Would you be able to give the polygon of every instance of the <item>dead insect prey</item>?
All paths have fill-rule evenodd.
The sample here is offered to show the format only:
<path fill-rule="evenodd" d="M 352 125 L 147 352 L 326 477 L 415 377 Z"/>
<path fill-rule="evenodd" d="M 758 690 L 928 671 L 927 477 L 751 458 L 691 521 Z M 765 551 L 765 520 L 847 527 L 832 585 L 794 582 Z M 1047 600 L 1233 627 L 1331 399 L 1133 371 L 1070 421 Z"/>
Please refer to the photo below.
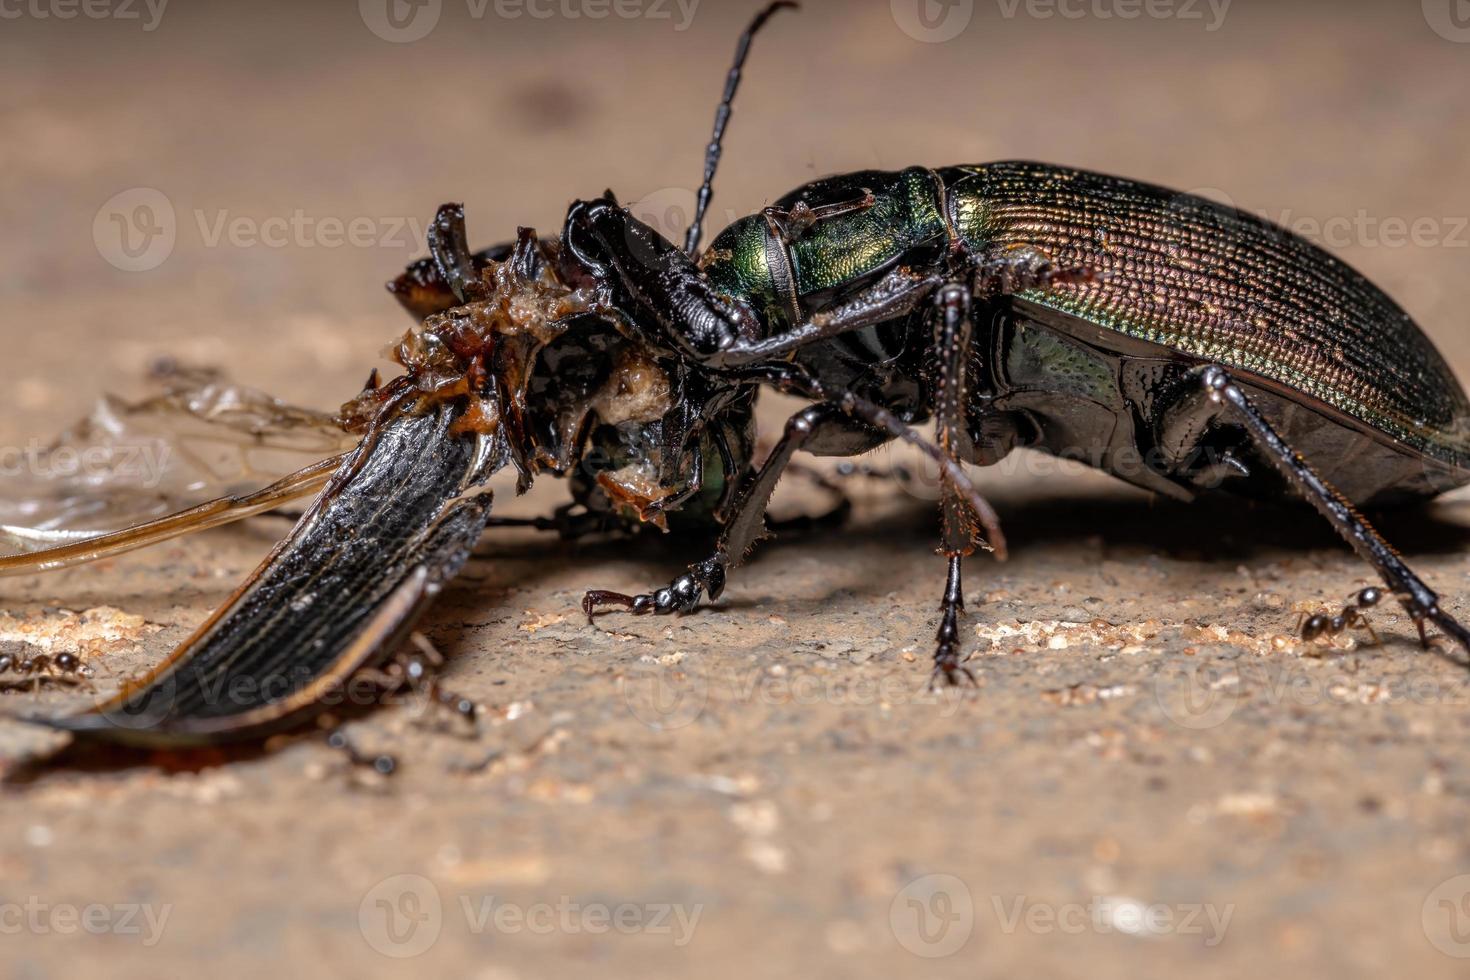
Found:
<path fill-rule="evenodd" d="M 334 417 L 318 415 L 206 379 L 186 379 L 161 401 L 111 408 L 113 419 L 68 437 L 95 445 L 118 426 L 186 425 L 308 466 L 255 463 L 211 499 L 194 499 L 201 481 L 180 479 L 179 513 L 157 513 L 157 494 L 129 497 L 124 480 L 91 487 L 15 487 L 0 530 L 24 552 L 0 560 L 0 575 L 62 568 L 314 497 L 295 527 L 230 599 L 161 664 L 88 712 L 45 723 L 97 738 L 163 746 L 257 737 L 301 722 L 354 676 L 407 677 L 385 667 L 426 605 L 460 569 L 487 525 L 522 523 L 572 536 L 652 525 L 718 534 L 716 548 L 665 587 L 638 596 L 591 590 L 582 604 L 589 617 L 608 604 L 643 613 L 687 612 L 714 596 L 766 530 L 765 506 L 795 451 L 851 457 L 900 439 L 933 459 L 941 474 L 940 549 L 948 562 L 933 668 L 942 683 L 974 681 L 960 645 L 961 564 L 978 547 L 1006 556 L 997 516 L 968 478 L 964 464 L 990 465 L 1018 446 L 1084 457 L 1131 484 L 1182 499 L 1214 488 L 1262 498 L 1295 494 L 1316 508 L 1381 576 L 1385 587 L 1362 590 L 1339 615 L 1315 614 L 1301 627 L 1310 639 L 1366 624 L 1365 610 L 1392 597 L 1424 634 L 1428 623 L 1467 645 L 1468 633 L 1357 510 L 1357 506 L 1427 498 L 1470 481 L 1470 403 L 1432 344 L 1387 296 L 1323 250 L 1248 214 L 1139 182 L 1042 164 L 1004 163 L 852 173 L 813 181 L 698 246 L 729 111 L 752 35 L 784 2 L 764 9 L 741 38 L 718 112 L 694 219 L 681 248 L 636 219 L 611 196 L 574 202 L 558 237 L 521 229 L 514 243 L 471 252 L 461 206 L 443 206 L 429 232 L 429 254 L 390 285 L 417 322 L 392 349 L 401 375 L 370 383 Z M 494 520 L 487 480 L 506 469 L 522 493 L 538 475 L 567 476 L 573 502 L 536 522 Z M 756 461 L 753 404 L 763 388 L 805 399 L 766 458 Z M 77 664 L 54 658 L 32 672 L 69 677 Z M 932 419 L 932 440 L 913 428 Z"/>

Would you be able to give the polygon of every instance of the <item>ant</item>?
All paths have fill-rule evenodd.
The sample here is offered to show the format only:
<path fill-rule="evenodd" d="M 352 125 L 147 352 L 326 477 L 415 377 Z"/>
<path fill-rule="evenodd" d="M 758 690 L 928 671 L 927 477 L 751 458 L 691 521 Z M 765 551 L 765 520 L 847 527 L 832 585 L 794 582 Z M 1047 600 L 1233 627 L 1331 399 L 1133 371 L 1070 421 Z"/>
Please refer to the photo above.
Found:
<path fill-rule="evenodd" d="M 0 674 L 12 674 L 23 675 L 21 680 L 3 682 L 3 689 L 19 689 L 29 680 L 31 692 L 38 691 L 42 679 L 54 682 L 64 681 L 75 686 L 91 676 L 91 669 L 83 664 L 80 657 L 71 652 L 62 652 L 53 655 L 42 653 L 31 656 L 24 656 L 8 653 L 0 653 Z"/>
<path fill-rule="evenodd" d="M 1382 599 L 1383 589 L 1370 586 L 1356 593 L 1336 616 L 1330 616 L 1324 611 L 1303 618 L 1299 623 L 1302 641 L 1311 642 L 1325 636 L 1336 636 L 1350 628 L 1361 627 L 1367 630 L 1376 646 L 1380 641 L 1378 635 L 1371 625 L 1363 610 L 1376 606 Z"/>
<path fill-rule="evenodd" d="M 379 687 L 387 694 L 392 695 L 407 689 L 424 694 L 430 702 L 452 713 L 472 731 L 478 728 L 477 718 L 479 707 L 474 701 L 443 688 L 430 676 L 430 669 L 442 667 L 445 659 L 422 634 L 415 632 L 409 637 L 418 650 L 417 654 L 402 653 L 380 670 L 369 669 L 359 672 L 358 676 Z"/>

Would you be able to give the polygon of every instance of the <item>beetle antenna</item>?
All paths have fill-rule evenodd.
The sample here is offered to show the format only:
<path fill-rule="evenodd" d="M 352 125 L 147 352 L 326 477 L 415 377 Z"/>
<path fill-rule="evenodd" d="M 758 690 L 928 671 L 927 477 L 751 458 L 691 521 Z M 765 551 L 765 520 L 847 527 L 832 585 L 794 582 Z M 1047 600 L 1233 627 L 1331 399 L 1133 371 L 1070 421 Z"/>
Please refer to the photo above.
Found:
<path fill-rule="evenodd" d="M 712 194 L 712 182 L 721 157 L 723 137 L 731 112 L 732 102 L 741 81 L 742 71 L 753 37 L 775 12 L 783 8 L 796 9 L 799 5 L 791 0 L 775 0 L 757 14 L 740 37 L 736 49 L 734 60 L 727 77 L 723 95 L 716 112 L 711 140 L 707 146 L 703 179 L 697 198 L 694 216 L 687 232 L 684 250 L 691 257 L 696 256 L 702 232 L 702 226 Z"/>

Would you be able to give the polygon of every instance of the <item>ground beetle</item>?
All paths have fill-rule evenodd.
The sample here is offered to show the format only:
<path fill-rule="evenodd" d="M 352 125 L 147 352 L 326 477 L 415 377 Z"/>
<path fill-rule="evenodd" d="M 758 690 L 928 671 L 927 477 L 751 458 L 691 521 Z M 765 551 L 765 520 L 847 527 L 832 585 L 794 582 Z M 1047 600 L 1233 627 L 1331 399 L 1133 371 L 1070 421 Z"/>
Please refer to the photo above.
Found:
<path fill-rule="evenodd" d="M 1383 578 L 1423 634 L 1426 619 L 1465 644 L 1468 634 L 1354 507 L 1425 497 L 1470 481 L 1470 403 L 1440 354 L 1400 307 L 1350 267 L 1281 227 L 1208 201 L 1134 181 L 1044 164 L 1017 162 L 846 174 L 814 181 L 724 230 L 703 254 L 696 253 L 729 98 L 720 107 L 694 223 L 680 252 L 607 198 L 572 205 L 563 238 L 612 304 L 654 344 L 710 372 L 766 383 L 818 403 L 790 419 L 781 443 L 744 490 L 714 553 L 664 589 L 640 596 L 590 592 L 585 608 L 620 602 L 637 612 L 689 611 L 704 592 L 718 596 L 729 565 L 746 555 L 779 474 L 797 448 L 825 456 L 861 453 L 893 438 L 888 414 L 908 425 L 934 418 L 939 446 L 952 459 L 986 466 L 1020 445 L 1076 456 L 1145 489 L 1183 498 L 1216 487 L 1272 497 L 1291 486 L 1323 514 Z M 935 662 L 949 681 L 966 674 L 959 662 L 957 618 L 962 608 L 961 567 L 978 523 L 1001 552 L 992 514 L 976 510 L 946 483 L 942 548 L 950 561 Z"/>

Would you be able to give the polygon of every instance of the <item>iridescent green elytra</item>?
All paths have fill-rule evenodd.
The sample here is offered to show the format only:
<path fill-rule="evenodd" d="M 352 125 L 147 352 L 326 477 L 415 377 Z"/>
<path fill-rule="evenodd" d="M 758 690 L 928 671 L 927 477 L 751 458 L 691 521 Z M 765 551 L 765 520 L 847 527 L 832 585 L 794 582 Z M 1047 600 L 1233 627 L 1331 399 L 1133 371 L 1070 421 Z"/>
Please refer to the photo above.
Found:
<path fill-rule="evenodd" d="M 1470 481 L 1470 403 L 1438 351 L 1395 301 L 1341 261 L 1282 227 L 1213 202 L 1140 182 L 1036 163 L 1008 162 L 969 166 L 859 172 L 812 182 L 779 200 L 777 209 L 856 202 L 871 190 L 874 203 L 807 226 L 784 250 L 764 214 L 741 219 L 715 238 L 701 262 L 714 285 L 762 310 L 773 333 L 820 308 L 828 298 L 857 290 L 898 265 L 941 262 L 946 248 L 989 255 L 1013 248 L 1037 248 L 1060 266 L 1080 266 L 1100 272 L 1100 282 L 1021 293 L 1010 302 L 1017 311 L 1111 354 L 1135 353 L 1141 341 L 1183 361 L 1221 363 L 1255 385 L 1350 426 L 1397 454 L 1432 463 L 1422 486 L 1400 485 L 1410 496 L 1435 492 Z"/>

